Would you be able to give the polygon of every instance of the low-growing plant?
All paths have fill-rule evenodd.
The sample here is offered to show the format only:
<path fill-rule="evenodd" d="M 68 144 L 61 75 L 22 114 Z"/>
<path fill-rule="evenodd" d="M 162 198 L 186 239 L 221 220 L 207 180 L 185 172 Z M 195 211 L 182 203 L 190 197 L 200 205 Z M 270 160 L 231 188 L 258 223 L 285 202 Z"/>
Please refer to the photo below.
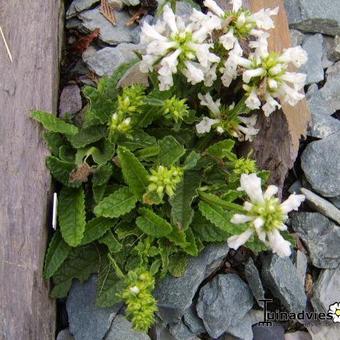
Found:
<path fill-rule="evenodd" d="M 126 313 L 137 330 L 146 331 L 153 323 L 157 305 L 152 293 L 156 282 L 168 274 L 178 277 L 184 273 L 191 257 L 198 256 L 208 243 L 226 241 L 235 249 L 244 244 L 255 252 L 270 248 L 280 256 L 290 256 L 289 235 L 284 224 L 288 211 L 298 208 L 303 199 L 302 195 L 293 195 L 284 203 L 273 197 L 278 189 L 272 185 L 262 194 L 261 185 L 267 182 L 268 173 L 257 168 L 255 161 L 249 157 L 238 157 L 234 146 L 239 142 L 253 139 L 257 132 L 256 119 L 260 107 L 267 116 L 280 106 L 278 98 L 293 105 L 304 96 L 298 92 L 303 86 L 304 76 L 287 71 L 288 63 L 301 64 L 305 59 L 305 53 L 298 48 L 288 49 L 281 55 L 267 52 L 267 30 L 273 27 L 272 17 L 278 10 L 263 10 L 254 14 L 241 7 L 240 1 L 232 0 L 233 10 L 224 12 L 211 0 L 204 3 L 212 11 L 207 14 L 194 10 L 187 22 L 174 14 L 168 5 L 163 6 L 163 19 L 154 26 L 143 24 L 141 38 L 146 47 L 141 60 L 119 67 L 111 77 L 102 78 L 96 87 L 85 86 L 83 92 L 88 101 L 82 123 L 77 125 L 70 118 L 60 119 L 46 112 L 33 112 L 32 116 L 46 128 L 44 136 L 51 152 L 46 164 L 60 188 L 58 211 L 59 227 L 53 236 L 46 255 L 44 277 L 53 280 L 52 296 L 58 298 L 66 297 L 74 278 L 84 282 L 93 273 L 97 273 L 97 306 L 109 307 L 123 300 L 126 304 Z M 135 85 L 119 88 L 118 81 L 135 62 L 140 62 L 142 71 L 148 72 L 149 86 Z"/>

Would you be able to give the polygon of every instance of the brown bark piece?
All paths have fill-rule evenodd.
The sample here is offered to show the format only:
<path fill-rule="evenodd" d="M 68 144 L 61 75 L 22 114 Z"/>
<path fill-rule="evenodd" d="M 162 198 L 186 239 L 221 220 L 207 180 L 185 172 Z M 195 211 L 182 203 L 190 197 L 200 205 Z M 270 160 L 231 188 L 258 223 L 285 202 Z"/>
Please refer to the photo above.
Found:
<path fill-rule="evenodd" d="M 116 19 L 114 11 L 114 7 L 107 1 L 109 0 L 101 0 L 100 12 L 111 24 L 115 26 L 116 24 Z"/>

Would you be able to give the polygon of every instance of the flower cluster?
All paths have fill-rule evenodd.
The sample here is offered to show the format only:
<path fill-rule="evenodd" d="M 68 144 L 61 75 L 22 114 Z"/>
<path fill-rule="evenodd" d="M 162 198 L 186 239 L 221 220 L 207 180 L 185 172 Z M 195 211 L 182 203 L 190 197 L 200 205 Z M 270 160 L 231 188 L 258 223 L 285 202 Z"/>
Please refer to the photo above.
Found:
<path fill-rule="evenodd" d="M 287 200 L 282 203 L 274 195 L 279 191 L 276 186 L 270 185 L 263 194 L 261 184 L 261 179 L 255 174 L 243 174 L 241 177 L 239 190 L 245 191 L 248 196 L 250 201 L 245 201 L 244 206 L 244 214 L 235 214 L 230 221 L 235 224 L 242 224 L 246 223 L 249 226 L 248 229 L 239 235 L 231 236 L 228 240 L 228 244 L 232 249 L 237 249 L 244 244 L 256 233 L 258 238 L 275 253 L 282 257 L 291 255 L 290 242 L 284 239 L 279 231 L 284 231 L 288 229 L 284 222 L 289 212 L 298 208 L 305 198 L 303 195 L 292 194 Z"/>
<path fill-rule="evenodd" d="M 154 314 L 157 310 L 157 306 L 156 301 L 152 294 L 155 285 L 155 281 L 152 275 L 147 271 L 141 268 L 137 269 L 139 270 L 130 271 L 127 276 L 125 281 L 127 288 L 123 291 L 121 295 L 127 306 L 126 312 L 128 317 L 131 317 L 131 320 L 135 329 L 141 331 L 147 331 L 150 326 L 154 321 Z"/>
<path fill-rule="evenodd" d="M 180 99 L 174 96 L 172 98 L 168 99 L 165 100 L 163 104 L 163 110 L 165 118 L 169 119 L 173 119 L 176 123 L 182 120 L 189 115 L 189 108 L 187 104 L 186 103 L 186 99 Z"/>

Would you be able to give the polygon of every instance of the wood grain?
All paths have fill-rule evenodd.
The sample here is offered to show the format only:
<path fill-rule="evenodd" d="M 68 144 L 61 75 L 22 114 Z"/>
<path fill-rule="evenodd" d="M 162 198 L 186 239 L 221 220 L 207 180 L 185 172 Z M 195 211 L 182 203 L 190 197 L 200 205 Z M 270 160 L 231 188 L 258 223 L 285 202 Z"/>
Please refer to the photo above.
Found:
<path fill-rule="evenodd" d="M 0 22 L 13 57 L 13 63 L 10 62 L 2 40 L 0 40 L 0 152 L 2 159 L 0 170 L 0 340 L 50 340 L 55 338 L 55 302 L 48 298 L 49 287 L 42 277 L 42 269 L 47 240 L 49 203 L 51 196 L 51 179 L 44 160 L 48 152 L 41 138 L 41 130 L 35 122 L 30 119 L 30 110 L 37 109 L 55 111 L 58 97 L 59 31 L 60 0 L 34 0 L 30 1 L 14 0 L 8 1 L 0 0 Z"/>

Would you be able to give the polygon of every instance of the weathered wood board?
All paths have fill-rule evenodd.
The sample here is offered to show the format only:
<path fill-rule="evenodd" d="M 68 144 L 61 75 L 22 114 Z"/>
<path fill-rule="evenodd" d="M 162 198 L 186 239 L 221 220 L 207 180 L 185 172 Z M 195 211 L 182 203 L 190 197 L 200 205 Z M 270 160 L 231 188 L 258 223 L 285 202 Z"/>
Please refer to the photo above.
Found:
<path fill-rule="evenodd" d="M 8 1 L 0 0 L 0 25 L 3 31 L 13 58 L 13 64 L 10 61 L 3 41 L 0 36 L 0 150 L 1 157 L 0 176 L 0 340 L 50 340 L 55 338 L 55 302 L 48 298 L 48 284 L 42 279 L 42 269 L 47 240 L 48 209 L 51 196 L 51 179 L 44 160 L 48 152 L 41 138 L 41 129 L 30 118 L 30 109 L 40 109 L 55 112 L 58 95 L 59 26 L 60 0 L 33 0 L 29 1 L 15 0 Z"/>

